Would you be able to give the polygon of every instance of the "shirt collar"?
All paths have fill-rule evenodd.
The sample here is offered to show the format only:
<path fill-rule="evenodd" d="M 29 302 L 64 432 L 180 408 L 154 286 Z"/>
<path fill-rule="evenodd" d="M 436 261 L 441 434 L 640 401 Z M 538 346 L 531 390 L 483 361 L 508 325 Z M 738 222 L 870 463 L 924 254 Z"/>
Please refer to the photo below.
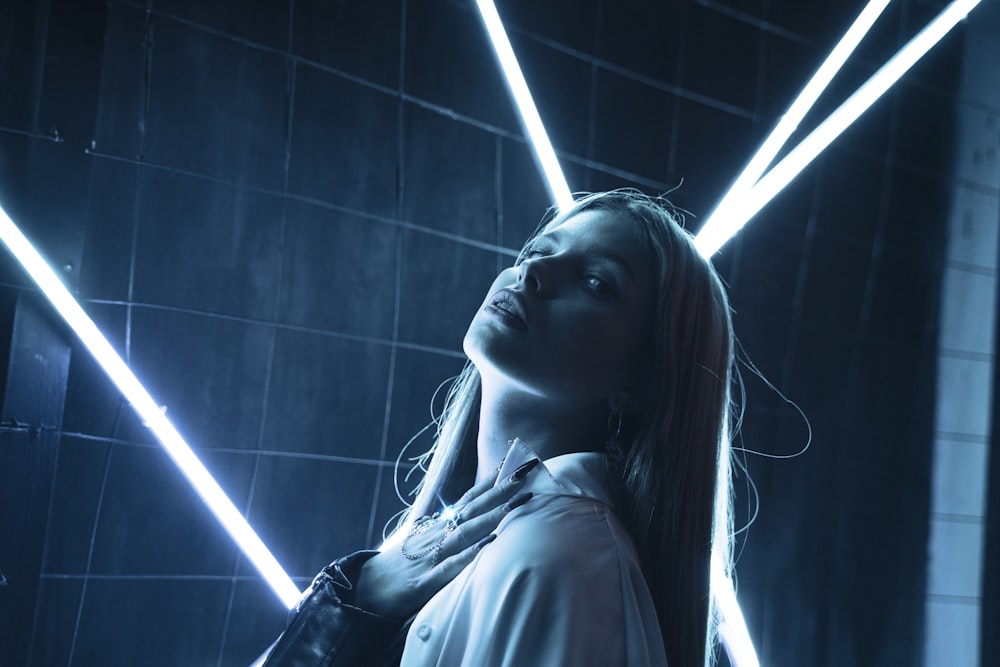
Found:
<path fill-rule="evenodd" d="M 585 497 L 607 504 L 611 504 L 604 464 L 601 454 L 596 452 L 575 452 L 552 457 L 544 460 L 530 472 L 523 491 L 530 491 L 536 495 L 563 495 Z M 498 473 L 497 483 L 507 478 L 523 464 L 540 457 L 519 439 L 515 439 L 511 445 Z"/>

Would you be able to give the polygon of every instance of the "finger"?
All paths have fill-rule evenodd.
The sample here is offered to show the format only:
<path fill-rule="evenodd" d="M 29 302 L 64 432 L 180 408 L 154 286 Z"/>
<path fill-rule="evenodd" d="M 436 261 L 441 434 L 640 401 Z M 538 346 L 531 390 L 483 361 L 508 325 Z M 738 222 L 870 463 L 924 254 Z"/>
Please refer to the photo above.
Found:
<path fill-rule="evenodd" d="M 484 495 L 494 488 L 503 488 L 523 482 L 528 473 L 540 462 L 538 458 L 533 458 L 520 466 L 505 479 L 498 480 L 489 478 L 478 483 L 463 495 L 454 505 L 459 506 L 470 503 L 476 499 Z"/>
<path fill-rule="evenodd" d="M 514 495 L 529 473 L 539 463 L 539 459 L 532 459 L 521 466 L 505 479 L 498 482 L 487 490 L 480 492 L 478 486 L 470 491 L 471 498 L 464 505 L 456 503 L 456 512 L 460 518 L 460 522 L 465 522 L 500 506 Z M 473 491 L 478 492 L 472 495 Z"/>
<path fill-rule="evenodd" d="M 438 589 L 451 581 L 466 567 L 472 562 L 478 553 L 497 537 L 495 533 L 488 533 L 487 535 L 459 552 L 441 560 L 437 565 L 428 572 L 428 578 L 433 581 L 433 586 Z"/>
<path fill-rule="evenodd" d="M 487 492 L 493 487 L 495 480 L 487 478 L 474 486 L 465 493 L 454 505 L 456 507 L 463 507 L 478 497 Z"/>
<path fill-rule="evenodd" d="M 476 546 L 485 537 L 494 531 L 500 523 L 509 513 L 528 502 L 533 495 L 529 492 L 524 492 L 514 496 L 502 504 L 485 513 L 466 521 L 456 528 L 447 538 L 442 545 L 442 554 L 452 555 Z"/>

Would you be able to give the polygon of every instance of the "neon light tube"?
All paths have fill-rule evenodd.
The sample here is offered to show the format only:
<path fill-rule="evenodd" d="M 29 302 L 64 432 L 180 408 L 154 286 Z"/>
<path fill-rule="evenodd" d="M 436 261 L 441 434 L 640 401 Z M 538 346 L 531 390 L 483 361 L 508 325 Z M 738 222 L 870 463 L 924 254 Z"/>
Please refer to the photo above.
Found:
<path fill-rule="evenodd" d="M 573 205 L 573 198 L 529 90 L 495 6 L 492 0 L 475 0 L 514 101 L 544 175 L 552 198 L 560 210 L 565 210 Z"/>
<path fill-rule="evenodd" d="M 750 639 L 748 628 L 738 603 L 732 579 L 713 567 L 711 578 L 711 591 L 719 618 L 717 632 L 733 667 L 760 667 L 759 659 Z"/>
<path fill-rule="evenodd" d="M 0 238 L 42 292 L 86 347 L 155 435 L 196 491 L 285 605 L 292 609 L 302 594 L 262 541 L 160 409 L 154 400 L 52 270 L 0 206 Z"/>
<path fill-rule="evenodd" d="M 837 73 L 892 0 L 870 0 L 860 14 L 796 98 L 719 203 L 702 228 L 708 230 L 732 213 L 732 209 L 760 178 L 767 168 Z"/>
<path fill-rule="evenodd" d="M 860 87 L 851 96 L 764 176 L 731 210 L 727 217 L 712 221 L 712 228 L 707 224 L 695 239 L 696 246 L 703 256 L 710 257 L 783 189 L 835 139 L 892 86 L 907 71 L 973 9 L 979 4 L 982 0 L 955 0 Z"/>

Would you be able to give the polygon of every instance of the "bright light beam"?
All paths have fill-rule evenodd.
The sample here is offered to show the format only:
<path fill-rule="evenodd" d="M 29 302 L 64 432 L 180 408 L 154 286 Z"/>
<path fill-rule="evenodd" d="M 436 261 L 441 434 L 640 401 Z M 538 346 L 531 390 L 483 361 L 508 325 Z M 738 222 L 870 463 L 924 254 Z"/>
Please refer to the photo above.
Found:
<path fill-rule="evenodd" d="M 4 210 L 0 206 L 0 238 L 45 296 L 74 332 L 156 436 L 187 479 L 244 553 L 253 563 L 284 604 L 291 608 L 297 604 L 301 593 L 268 549 L 163 413 L 143 386 L 52 270 Z"/>
<path fill-rule="evenodd" d="M 726 575 L 721 564 L 713 558 L 712 568 L 710 580 L 713 599 L 719 618 L 717 629 L 721 642 L 727 652 L 731 664 L 735 667 L 760 667 L 760 663 L 751 641 L 748 629 L 738 603 L 732 579 Z"/>
<path fill-rule="evenodd" d="M 542 170 L 552 198 L 560 210 L 566 210 L 573 205 L 574 200 L 555 153 L 544 127 L 495 6 L 492 0 L 475 0 L 514 101 Z"/>
<path fill-rule="evenodd" d="M 725 219 L 710 220 L 695 239 L 696 246 L 703 256 L 710 257 L 783 189 L 833 141 L 894 84 L 897 80 L 979 4 L 982 0 L 955 0 L 860 87 L 852 95 L 759 181 L 730 211 Z"/>
<path fill-rule="evenodd" d="M 860 14 L 796 98 L 715 208 L 703 227 L 710 234 L 715 225 L 720 225 L 732 215 L 732 211 L 760 178 L 826 88 L 892 0 L 870 0 Z"/>

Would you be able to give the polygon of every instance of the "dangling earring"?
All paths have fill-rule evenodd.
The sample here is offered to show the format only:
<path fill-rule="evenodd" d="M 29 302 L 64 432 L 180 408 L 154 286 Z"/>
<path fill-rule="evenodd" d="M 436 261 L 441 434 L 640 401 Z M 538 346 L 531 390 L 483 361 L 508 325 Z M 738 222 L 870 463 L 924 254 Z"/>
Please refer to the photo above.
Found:
<path fill-rule="evenodd" d="M 614 471 L 619 470 L 624 459 L 624 451 L 621 444 L 620 439 L 623 417 L 622 412 L 618 410 L 612 409 L 609 414 L 608 425 L 609 438 L 605 445 L 605 457 L 609 468 Z"/>

